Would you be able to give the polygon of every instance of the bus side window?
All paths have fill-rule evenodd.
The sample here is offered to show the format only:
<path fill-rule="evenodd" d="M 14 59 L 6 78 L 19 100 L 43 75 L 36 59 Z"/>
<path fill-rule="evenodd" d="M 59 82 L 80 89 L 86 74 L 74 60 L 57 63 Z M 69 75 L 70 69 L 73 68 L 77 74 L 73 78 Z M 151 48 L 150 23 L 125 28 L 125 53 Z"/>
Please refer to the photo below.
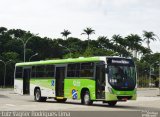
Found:
<path fill-rule="evenodd" d="M 89 62 L 87 63 L 81 63 L 81 67 L 80 76 L 83 77 L 93 77 L 94 73 L 94 63 L 93 62 Z"/>
<path fill-rule="evenodd" d="M 36 66 L 36 77 L 45 77 L 45 66 L 43 65 L 39 66 Z"/>
<path fill-rule="evenodd" d="M 36 66 L 32 66 L 31 78 L 35 78 L 36 76 Z"/>
<path fill-rule="evenodd" d="M 81 64 L 77 63 L 75 64 L 68 64 L 67 71 L 67 77 L 79 77 L 80 65 Z"/>
<path fill-rule="evenodd" d="M 16 71 L 15 78 L 22 78 L 22 76 L 23 68 L 21 67 L 16 67 Z"/>
<path fill-rule="evenodd" d="M 46 77 L 54 77 L 54 73 L 55 67 L 54 65 L 46 65 Z"/>

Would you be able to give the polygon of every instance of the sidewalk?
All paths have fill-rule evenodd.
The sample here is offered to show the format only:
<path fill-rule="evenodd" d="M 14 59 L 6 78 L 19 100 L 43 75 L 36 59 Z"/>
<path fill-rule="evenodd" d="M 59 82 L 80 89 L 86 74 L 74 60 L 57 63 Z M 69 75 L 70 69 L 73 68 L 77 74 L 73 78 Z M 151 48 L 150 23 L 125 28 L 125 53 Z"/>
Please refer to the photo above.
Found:
<path fill-rule="evenodd" d="M 138 97 L 160 97 L 156 95 L 160 94 L 159 93 L 159 88 L 139 88 L 138 87 L 137 92 Z"/>
<path fill-rule="evenodd" d="M 137 88 L 137 91 L 146 90 L 158 90 L 160 88 Z"/>

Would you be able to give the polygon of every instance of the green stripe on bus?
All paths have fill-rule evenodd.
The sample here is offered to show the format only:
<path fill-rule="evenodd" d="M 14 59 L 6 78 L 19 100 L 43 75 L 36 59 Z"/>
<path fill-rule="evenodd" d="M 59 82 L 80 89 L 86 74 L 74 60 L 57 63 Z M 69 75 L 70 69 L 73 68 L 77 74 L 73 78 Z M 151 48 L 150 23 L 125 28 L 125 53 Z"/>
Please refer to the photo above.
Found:
<path fill-rule="evenodd" d="M 17 63 L 16 66 L 25 66 L 36 65 L 40 65 L 55 64 L 62 64 L 71 63 L 86 62 L 90 62 L 99 61 L 100 60 L 99 57 L 90 57 L 86 58 L 82 58 L 68 59 L 51 60 L 41 61 L 31 62 L 21 63 Z"/>

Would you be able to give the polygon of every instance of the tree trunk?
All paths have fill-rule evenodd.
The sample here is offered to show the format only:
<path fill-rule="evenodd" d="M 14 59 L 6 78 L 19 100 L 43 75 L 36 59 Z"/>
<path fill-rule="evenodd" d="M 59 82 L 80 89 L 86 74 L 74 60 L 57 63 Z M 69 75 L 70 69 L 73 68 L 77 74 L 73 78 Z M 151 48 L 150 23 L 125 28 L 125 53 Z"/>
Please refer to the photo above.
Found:
<path fill-rule="evenodd" d="M 149 38 L 148 37 L 146 44 L 147 42 L 147 48 L 150 49 L 149 43 L 150 44 Z"/>
<path fill-rule="evenodd" d="M 89 34 L 88 36 L 88 49 L 89 47 Z"/>

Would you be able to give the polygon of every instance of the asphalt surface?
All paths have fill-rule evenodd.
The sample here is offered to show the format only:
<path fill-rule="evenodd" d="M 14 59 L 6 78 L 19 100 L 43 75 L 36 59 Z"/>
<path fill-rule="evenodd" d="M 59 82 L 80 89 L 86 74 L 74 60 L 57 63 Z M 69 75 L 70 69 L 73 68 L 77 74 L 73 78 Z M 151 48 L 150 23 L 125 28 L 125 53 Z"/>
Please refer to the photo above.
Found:
<path fill-rule="evenodd" d="M 158 89 L 151 88 L 153 89 L 138 89 L 138 97 L 136 101 L 118 102 L 116 106 L 115 107 L 111 107 L 107 105 L 109 104 L 104 104 L 101 102 L 94 102 L 93 105 L 89 106 L 82 105 L 81 106 L 80 101 L 71 100 L 67 100 L 67 102 L 65 103 L 58 103 L 54 100 L 53 99 L 49 99 L 45 102 L 35 102 L 33 98 L 33 96 L 25 95 L 22 96 L 22 95 L 15 94 L 12 89 L 0 89 L 0 111 L 146 111 L 144 110 L 153 111 L 160 111 L 160 96 L 158 96 L 156 95 L 160 92 L 159 91 Z"/>

